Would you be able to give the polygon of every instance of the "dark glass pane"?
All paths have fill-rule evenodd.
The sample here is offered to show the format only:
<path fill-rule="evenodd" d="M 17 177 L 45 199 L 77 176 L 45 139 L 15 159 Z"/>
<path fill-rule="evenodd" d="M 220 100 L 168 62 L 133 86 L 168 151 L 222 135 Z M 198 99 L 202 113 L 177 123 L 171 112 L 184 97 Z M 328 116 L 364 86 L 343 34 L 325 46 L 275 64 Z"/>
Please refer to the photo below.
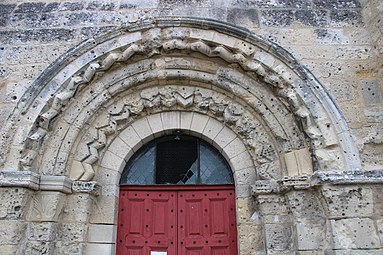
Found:
<path fill-rule="evenodd" d="M 155 172 L 155 164 L 156 148 L 155 144 L 152 143 L 140 149 L 129 161 L 122 174 L 120 182 L 122 184 L 150 185 L 155 184 L 155 180 L 154 176 Z"/>
<path fill-rule="evenodd" d="M 169 136 L 160 138 L 146 145 L 142 148 L 130 159 L 123 172 L 120 182 L 122 184 L 148 185 L 159 184 L 185 185 L 202 184 L 234 184 L 232 173 L 229 165 L 220 153 L 209 144 L 190 136 L 183 135 L 181 136 Z M 200 174 L 198 174 L 198 167 L 200 167 Z M 199 162 L 198 159 L 198 152 L 199 154 Z"/>
<path fill-rule="evenodd" d="M 207 144 L 201 141 L 200 148 L 200 168 L 201 182 L 204 184 L 233 184 L 233 178 L 232 173 L 230 167 L 218 150 Z"/>
<path fill-rule="evenodd" d="M 198 155 L 197 140 L 169 140 L 157 144 L 156 177 L 156 184 L 185 184 L 196 174 L 192 169 L 193 164 L 198 160 Z"/>

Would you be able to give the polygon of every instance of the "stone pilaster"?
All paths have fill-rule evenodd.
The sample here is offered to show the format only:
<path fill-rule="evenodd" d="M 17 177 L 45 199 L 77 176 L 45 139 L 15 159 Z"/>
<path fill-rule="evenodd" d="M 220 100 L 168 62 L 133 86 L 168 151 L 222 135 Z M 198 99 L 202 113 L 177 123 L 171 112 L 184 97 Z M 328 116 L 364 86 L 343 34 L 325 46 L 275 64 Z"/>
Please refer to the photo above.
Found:
<path fill-rule="evenodd" d="M 266 247 L 267 254 L 294 254 L 295 245 L 295 232 L 293 228 L 293 224 L 287 200 L 286 200 L 285 196 L 276 194 L 266 194 L 262 195 L 258 195 L 256 199 L 258 203 L 260 212 L 264 225 L 264 231 Z"/>

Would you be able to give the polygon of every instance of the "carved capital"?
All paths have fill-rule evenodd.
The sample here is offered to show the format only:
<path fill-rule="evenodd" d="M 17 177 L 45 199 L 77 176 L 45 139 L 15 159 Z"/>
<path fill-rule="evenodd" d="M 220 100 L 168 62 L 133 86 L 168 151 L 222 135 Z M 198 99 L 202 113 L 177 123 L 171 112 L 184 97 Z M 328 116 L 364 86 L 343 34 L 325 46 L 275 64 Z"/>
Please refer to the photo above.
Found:
<path fill-rule="evenodd" d="M 31 221 L 57 221 L 60 214 L 63 208 L 65 201 L 65 197 L 66 195 L 61 192 L 43 191 L 36 194 L 33 198 L 32 204 Z"/>
<path fill-rule="evenodd" d="M 258 195 L 275 193 L 279 192 L 280 188 L 277 182 L 276 181 L 268 180 L 257 180 L 254 185 L 251 186 L 253 196 L 258 196 Z"/>
<path fill-rule="evenodd" d="M 101 186 L 96 182 L 74 181 L 72 185 L 72 189 L 74 193 L 87 193 L 96 196 L 100 195 L 101 191 Z"/>

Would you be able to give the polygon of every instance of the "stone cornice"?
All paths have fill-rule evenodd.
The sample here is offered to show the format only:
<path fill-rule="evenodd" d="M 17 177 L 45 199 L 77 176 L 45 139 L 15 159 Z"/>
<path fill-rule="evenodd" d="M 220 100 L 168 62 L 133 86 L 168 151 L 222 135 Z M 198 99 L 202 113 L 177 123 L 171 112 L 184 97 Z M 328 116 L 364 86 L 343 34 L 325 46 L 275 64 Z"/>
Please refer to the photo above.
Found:
<path fill-rule="evenodd" d="M 330 171 L 326 172 L 322 171 L 317 171 L 311 176 L 307 176 L 285 177 L 279 180 L 257 180 L 253 186 L 252 184 L 252 192 L 253 196 L 256 196 L 266 194 L 276 194 L 283 193 L 287 192 L 291 190 L 303 190 L 325 185 L 353 185 L 376 184 L 383 184 L 383 170 L 374 170 L 370 171 L 356 171 L 352 172 L 346 171 L 340 172 Z"/>
<path fill-rule="evenodd" d="M 99 195 L 101 191 L 101 187 L 95 182 L 85 182 L 77 181 L 73 182 L 72 180 L 65 176 L 52 176 L 46 175 L 40 176 L 34 172 L 28 171 L 0 171 L 0 188 L 13 187 L 26 188 L 37 191 L 39 190 L 44 191 L 53 191 L 60 192 L 68 194 L 72 193 L 87 193 L 95 196 Z"/>
<path fill-rule="evenodd" d="M 0 187 L 23 187 L 28 188 L 33 190 L 37 190 L 39 189 L 40 177 L 39 175 L 33 172 L 29 171 L 1 171 L 0 174 Z"/>

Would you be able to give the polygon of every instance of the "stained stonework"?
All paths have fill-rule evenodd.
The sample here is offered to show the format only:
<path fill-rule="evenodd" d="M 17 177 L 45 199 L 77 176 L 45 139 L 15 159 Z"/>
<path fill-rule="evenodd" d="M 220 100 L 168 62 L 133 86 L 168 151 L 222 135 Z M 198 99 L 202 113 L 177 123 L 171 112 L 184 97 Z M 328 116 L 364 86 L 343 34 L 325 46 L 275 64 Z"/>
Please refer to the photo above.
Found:
<path fill-rule="evenodd" d="M 175 131 L 198 137 L 209 143 L 223 155 L 233 171 L 235 183 L 239 255 L 288 254 L 383 254 L 383 200 L 381 195 L 383 179 L 382 101 L 382 3 L 378 0 L 275 0 L 210 0 L 186 1 L 182 0 L 104 1 L 19 1 L 5 0 L 0 5 L 0 119 L 4 123 L 0 130 L 0 254 L 115 254 L 120 174 L 129 158 L 147 142 Z"/>

